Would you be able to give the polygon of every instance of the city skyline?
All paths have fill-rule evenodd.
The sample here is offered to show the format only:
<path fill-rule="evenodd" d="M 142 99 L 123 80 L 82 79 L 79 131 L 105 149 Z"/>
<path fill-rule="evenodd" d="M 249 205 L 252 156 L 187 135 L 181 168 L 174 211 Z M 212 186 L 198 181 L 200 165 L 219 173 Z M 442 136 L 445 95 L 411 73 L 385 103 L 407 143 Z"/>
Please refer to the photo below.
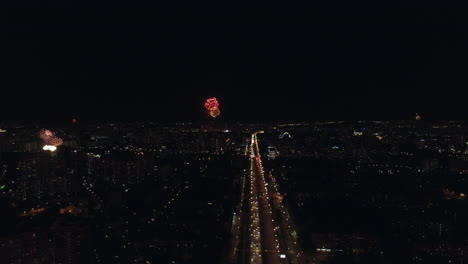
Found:
<path fill-rule="evenodd" d="M 0 111 L 0 263 L 69 264 L 135 263 L 140 264 L 391 264 L 466 264 L 468 253 L 468 118 L 464 91 L 468 85 L 468 21 L 465 9 L 429 1 L 402 1 L 391 4 L 375 1 L 320 1 L 301 6 L 250 3 L 239 10 L 232 4 L 179 4 L 173 11 L 157 2 L 129 1 L 43 0 L 24 0 L 7 2 L 1 12 Z"/>
<path fill-rule="evenodd" d="M 405 121 L 355 122 L 266 123 L 249 124 L 132 122 L 126 123 L 70 123 L 40 128 L 31 123 L 5 123 L 0 132 L 0 208 L 3 213 L 0 228 L 0 262 L 11 263 L 78 264 L 121 263 L 257 263 L 339 263 L 380 264 L 393 263 L 418 264 L 463 263 L 467 254 L 466 197 L 468 190 L 468 122 L 439 122 L 409 120 Z M 222 101 L 211 99 L 203 105 L 206 110 L 224 109 Z"/>

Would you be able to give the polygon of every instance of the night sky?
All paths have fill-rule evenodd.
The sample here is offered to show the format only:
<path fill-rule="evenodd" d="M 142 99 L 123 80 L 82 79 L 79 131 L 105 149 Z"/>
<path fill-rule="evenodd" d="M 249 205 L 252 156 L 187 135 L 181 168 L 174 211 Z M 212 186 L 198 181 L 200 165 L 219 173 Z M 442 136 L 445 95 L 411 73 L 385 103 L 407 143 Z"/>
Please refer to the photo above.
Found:
<path fill-rule="evenodd" d="M 462 8 L 442 7 L 426 2 L 403 1 L 392 6 L 378 6 L 374 3 L 334 3 L 305 7 L 273 7 L 265 6 L 236 9 L 226 6 L 186 7 L 167 10 L 161 7 L 146 7 L 142 1 L 135 1 L 130 5 L 119 2 L 87 9 L 84 2 L 70 1 L 26 1 L 14 2 L 20 9 L 11 7 L 2 11 L 2 65 L 0 120 L 32 119 L 68 120 L 72 118 L 107 120 L 204 120 L 203 101 L 210 96 L 217 96 L 221 103 L 221 119 L 227 121 L 408 119 L 418 112 L 426 119 L 467 119 L 465 91 L 468 84 L 468 36 L 466 15 Z"/>

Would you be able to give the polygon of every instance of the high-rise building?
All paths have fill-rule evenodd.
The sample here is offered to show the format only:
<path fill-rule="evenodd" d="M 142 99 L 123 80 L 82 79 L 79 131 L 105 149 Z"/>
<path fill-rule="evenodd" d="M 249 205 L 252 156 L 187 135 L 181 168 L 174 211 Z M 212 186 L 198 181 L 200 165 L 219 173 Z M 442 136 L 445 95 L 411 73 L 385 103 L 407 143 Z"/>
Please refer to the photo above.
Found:
<path fill-rule="evenodd" d="M 42 188 L 41 181 L 38 170 L 38 163 L 36 159 L 26 159 L 19 162 L 17 166 L 17 180 L 12 182 L 13 186 L 16 186 L 16 190 L 14 194 L 17 200 L 23 200 L 40 199 L 42 195 Z"/>
<path fill-rule="evenodd" d="M 52 243 L 54 251 L 55 264 L 83 264 L 94 263 L 92 237 L 92 232 L 88 226 L 80 222 L 71 222 L 68 220 L 60 219 L 52 225 Z"/>

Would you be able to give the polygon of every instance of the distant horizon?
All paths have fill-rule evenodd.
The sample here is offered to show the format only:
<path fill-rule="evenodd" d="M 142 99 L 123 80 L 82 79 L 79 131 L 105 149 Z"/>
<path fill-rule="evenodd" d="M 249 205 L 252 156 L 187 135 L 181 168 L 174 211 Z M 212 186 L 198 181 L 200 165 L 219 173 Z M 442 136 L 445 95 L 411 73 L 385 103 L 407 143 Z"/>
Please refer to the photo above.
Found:
<path fill-rule="evenodd" d="M 256 120 L 182 120 L 174 120 L 140 119 L 76 119 L 78 124 L 99 123 L 108 124 L 115 123 L 119 124 L 126 123 L 150 123 L 173 124 L 187 123 L 188 124 L 211 125 L 234 124 L 283 124 L 292 123 L 296 124 L 305 123 L 314 123 L 341 122 L 345 123 L 362 122 L 417 122 L 421 123 L 434 122 L 468 122 L 468 120 L 460 119 L 425 119 L 421 120 L 407 119 L 325 119 L 303 120 L 262 120 L 264 121 Z M 18 125 L 31 123 L 38 124 L 36 125 L 49 123 L 56 124 L 68 124 L 73 125 L 72 119 L 67 120 L 65 119 L 20 119 L 14 120 L 4 119 L 0 119 L 0 124 L 18 124 Z"/>

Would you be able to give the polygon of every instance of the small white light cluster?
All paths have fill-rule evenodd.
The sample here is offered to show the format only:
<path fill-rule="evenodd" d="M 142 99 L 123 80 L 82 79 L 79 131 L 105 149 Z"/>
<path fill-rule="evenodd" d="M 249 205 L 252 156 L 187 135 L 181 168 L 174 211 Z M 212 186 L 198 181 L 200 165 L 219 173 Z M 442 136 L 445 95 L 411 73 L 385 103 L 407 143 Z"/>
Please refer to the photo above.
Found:
<path fill-rule="evenodd" d="M 52 145 L 45 145 L 43 148 L 44 151 L 49 151 L 53 152 L 56 151 L 57 147 Z"/>

